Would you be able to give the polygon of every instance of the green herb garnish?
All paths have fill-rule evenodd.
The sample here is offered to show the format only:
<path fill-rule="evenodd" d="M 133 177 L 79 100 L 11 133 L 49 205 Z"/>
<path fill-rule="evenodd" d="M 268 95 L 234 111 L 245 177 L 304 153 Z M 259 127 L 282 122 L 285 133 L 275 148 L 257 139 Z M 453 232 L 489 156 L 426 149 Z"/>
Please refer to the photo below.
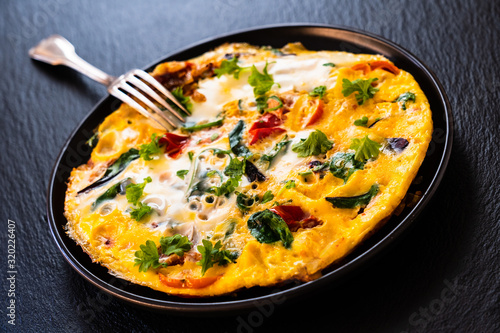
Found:
<path fill-rule="evenodd" d="M 130 212 L 131 217 L 137 221 L 139 221 L 145 216 L 151 213 L 152 212 L 152 208 L 150 206 L 146 205 L 145 206 L 142 202 L 138 202 L 138 206 L 133 208 Z"/>
<path fill-rule="evenodd" d="M 363 117 L 354 121 L 354 124 L 355 126 L 368 127 L 367 125 L 368 121 L 368 117 L 364 116 Z"/>
<path fill-rule="evenodd" d="M 379 89 L 372 86 L 371 83 L 379 79 L 377 78 L 373 78 L 365 80 L 357 79 L 352 82 L 345 78 L 341 81 L 343 82 L 342 87 L 342 94 L 346 97 L 356 92 L 355 97 L 359 106 L 365 103 L 368 99 L 373 97 L 374 95 Z"/>
<path fill-rule="evenodd" d="M 355 159 L 355 153 L 343 153 L 339 152 L 334 155 L 329 163 L 329 168 L 333 175 L 338 178 L 343 179 L 345 184 L 349 178 L 355 171 L 364 169 L 365 161 L 359 161 Z"/>
<path fill-rule="evenodd" d="M 196 125 L 188 127 L 183 127 L 182 126 L 181 131 L 190 133 L 198 131 L 209 128 L 218 126 L 222 126 L 224 119 L 222 118 L 211 122 L 209 122 Z"/>
<path fill-rule="evenodd" d="M 335 67 L 335 64 L 331 62 L 323 64 L 323 66 L 326 66 Z"/>
<path fill-rule="evenodd" d="M 191 249 L 193 244 L 189 241 L 188 237 L 178 234 L 168 237 L 161 237 L 160 240 L 161 250 L 163 254 L 168 256 L 174 254 L 180 257 L 182 257 L 186 251 L 187 253 Z"/>
<path fill-rule="evenodd" d="M 126 178 L 110 187 L 108 190 L 98 197 L 94 203 L 92 203 L 91 208 L 93 210 L 99 206 L 102 202 L 113 199 L 114 198 L 120 193 L 123 184 L 129 181 L 130 178 Z"/>
<path fill-rule="evenodd" d="M 370 139 L 367 134 L 363 139 L 354 138 L 356 139 L 351 139 L 352 143 L 351 142 L 350 149 L 356 150 L 354 158 L 358 161 L 365 161 L 371 158 L 375 158 L 379 155 L 380 149 L 382 145 Z"/>
<path fill-rule="evenodd" d="M 285 135 L 275 146 L 270 152 L 261 156 L 261 161 L 267 162 L 268 164 L 268 168 L 270 167 L 273 160 L 281 151 L 284 147 L 286 152 L 286 148 L 290 141 L 287 135 Z"/>
<path fill-rule="evenodd" d="M 167 267 L 167 263 L 160 263 L 159 260 L 160 254 L 170 255 L 175 254 L 179 256 L 183 256 L 185 252 L 190 251 L 192 244 L 187 237 L 178 234 L 168 237 L 161 237 L 159 241 L 160 243 L 160 249 L 158 249 L 154 241 L 148 239 L 145 244 L 140 245 L 141 250 L 135 252 L 135 266 L 139 265 L 139 272 L 147 272 L 149 268 L 155 269 L 161 267 Z"/>
<path fill-rule="evenodd" d="M 123 171 L 131 162 L 140 157 L 139 150 L 135 149 L 136 148 L 131 148 L 130 150 L 122 154 L 112 165 L 108 167 L 103 176 L 98 180 L 92 184 L 81 190 L 77 193 L 80 194 L 86 192 L 92 189 L 103 185 L 112 179 L 117 175 Z"/>
<path fill-rule="evenodd" d="M 221 63 L 220 67 L 216 69 L 214 69 L 214 73 L 216 74 L 219 79 L 222 75 L 227 74 L 231 75 L 232 74 L 235 79 L 239 79 L 240 72 L 248 68 L 246 67 L 241 67 L 237 65 L 238 60 L 235 56 L 229 60 L 223 60 Z"/>
<path fill-rule="evenodd" d="M 202 277 L 208 269 L 214 266 L 214 264 L 223 265 L 236 262 L 237 257 L 238 257 L 237 253 L 226 250 L 221 250 L 222 244 L 220 239 L 214 246 L 210 240 L 203 239 L 202 242 L 203 245 L 196 247 L 202 256 L 202 259 L 196 264 L 202 267 Z"/>
<path fill-rule="evenodd" d="M 379 187 L 377 184 L 373 184 L 367 193 L 361 195 L 350 197 L 328 197 L 324 198 L 329 202 L 332 203 L 334 207 L 341 208 L 352 208 L 361 207 L 363 208 L 367 206 L 372 199 L 379 191 Z"/>
<path fill-rule="evenodd" d="M 272 87 L 275 83 L 272 75 L 268 74 L 267 68 L 268 66 L 267 61 L 262 73 L 261 74 L 253 64 L 251 70 L 251 74 L 248 79 L 248 83 L 254 88 L 253 91 L 255 96 L 261 96 L 266 94 Z"/>
<path fill-rule="evenodd" d="M 334 144 L 333 141 L 328 140 L 327 136 L 323 132 L 316 130 L 310 133 L 308 139 L 301 139 L 301 141 L 292 145 L 292 151 L 297 153 L 299 157 L 303 157 L 314 156 L 324 154 L 332 148 Z"/>
<path fill-rule="evenodd" d="M 159 254 L 155 242 L 151 240 L 147 240 L 145 244 L 141 244 L 140 247 L 141 250 L 135 252 L 135 266 L 139 265 L 139 272 L 147 272 L 149 268 L 157 269 L 161 266 L 165 266 L 159 263 Z"/>
<path fill-rule="evenodd" d="M 144 159 L 146 161 L 152 160 L 151 154 L 152 155 L 154 155 L 162 152 L 159 144 L 159 140 L 162 136 L 157 136 L 157 133 L 153 133 L 151 137 L 151 142 L 146 144 L 142 144 L 139 148 L 139 153 L 140 157 Z"/>
<path fill-rule="evenodd" d="M 136 206 L 140 198 L 143 194 L 143 191 L 147 183 L 149 183 L 152 181 L 151 177 L 147 176 L 143 181 L 143 183 L 134 184 L 132 183 L 127 185 L 126 188 L 126 197 L 128 201 L 129 202 L 135 204 Z"/>
<path fill-rule="evenodd" d="M 180 178 L 184 180 L 186 174 L 187 175 L 189 172 L 189 170 L 178 170 L 176 173 L 176 175 Z"/>
<path fill-rule="evenodd" d="M 323 98 L 326 93 L 326 86 L 322 85 L 322 86 L 315 87 L 309 94 L 309 96 L 314 97 L 319 97 L 320 99 Z"/>
<path fill-rule="evenodd" d="M 290 248 L 293 241 L 293 237 L 285 221 L 278 215 L 267 209 L 266 210 L 252 214 L 248 220 L 247 225 L 252 236 L 256 238 L 261 243 L 272 243 L 281 240 L 285 248 Z"/>
<path fill-rule="evenodd" d="M 410 92 L 406 92 L 402 94 L 392 102 L 402 102 L 401 107 L 402 110 L 406 110 L 406 103 L 409 101 L 415 102 L 416 97 L 414 93 Z"/>
<path fill-rule="evenodd" d="M 260 203 L 262 204 L 272 201 L 274 198 L 274 196 L 271 191 L 266 191 L 263 196 Z"/>
<path fill-rule="evenodd" d="M 250 156 L 251 154 L 250 150 L 242 143 L 241 142 L 243 134 L 243 131 L 245 127 L 245 123 L 243 120 L 239 120 L 235 127 L 232 129 L 228 136 L 229 136 L 229 141 L 231 150 L 235 155 L 240 156 Z"/>
<path fill-rule="evenodd" d="M 171 91 L 172 94 L 177 100 L 187 111 L 191 112 L 192 110 L 192 104 L 189 97 L 184 95 L 182 87 L 178 87 Z M 169 101 L 168 101 L 170 105 L 176 109 L 179 109 L 175 104 Z"/>

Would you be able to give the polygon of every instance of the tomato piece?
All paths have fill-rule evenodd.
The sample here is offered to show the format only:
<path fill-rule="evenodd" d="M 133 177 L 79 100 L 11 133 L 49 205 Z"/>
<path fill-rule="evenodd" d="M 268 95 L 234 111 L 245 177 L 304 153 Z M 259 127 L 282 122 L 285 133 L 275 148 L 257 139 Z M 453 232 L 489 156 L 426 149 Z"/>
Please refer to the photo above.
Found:
<path fill-rule="evenodd" d="M 310 117 L 305 121 L 305 125 L 306 127 L 311 125 L 315 123 L 320 119 L 323 114 L 324 107 L 324 103 L 322 99 L 317 99 L 313 102 L 315 103 L 312 108 L 312 109 L 309 110 L 310 114 Z"/>
<path fill-rule="evenodd" d="M 179 288 L 198 289 L 204 288 L 216 282 L 221 276 L 203 277 L 196 278 L 192 277 L 187 277 L 182 279 L 178 279 L 172 278 L 166 276 L 161 273 L 158 273 L 160 282 L 169 287 L 175 288 Z"/>
<path fill-rule="evenodd" d="M 249 132 L 260 128 L 270 128 L 280 126 L 282 123 L 281 119 L 275 114 L 273 113 L 266 113 L 265 115 L 261 117 L 254 123 L 252 125 L 249 130 Z"/>
<path fill-rule="evenodd" d="M 269 210 L 278 215 L 288 224 L 292 223 L 293 222 L 302 220 L 304 217 L 304 213 L 301 207 L 299 206 L 287 205 L 284 205 L 280 206 L 276 206 L 272 208 Z"/>
<path fill-rule="evenodd" d="M 277 206 L 269 209 L 274 213 L 280 216 L 285 222 L 289 226 L 290 231 L 294 232 L 301 228 L 307 229 L 315 227 L 322 224 L 323 222 L 313 216 L 306 216 L 301 207 L 299 206 L 285 205 Z"/>
<path fill-rule="evenodd" d="M 399 74 L 399 68 L 387 61 L 372 61 L 374 62 L 366 63 L 359 63 L 352 66 L 351 69 L 356 70 L 362 70 L 364 75 L 376 69 L 381 69 L 387 71 L 396 75 Z"/>
<path fill-rule="evenodd" d="M 399 74 L 399 68 L 398 68 L 394 65 L 393 64 L 386 61 L 375 61 L 370 63 L 371 70 L 375 70 L 375 69 L 379 68 L 386 71 L 390 72 L 396 75 Z"/>
<path fill-rule="evenodd" d="M 165 149 L 165 153 L 167 153 L 169 157 L 176 158 L 180 154 L 182 150 L 187 144 L 189 140 L 189 136 L 178 135 L 171 133 L 167 133 L 158 140 L 159 145 L 166 145 Z"/>
<path fill-rule="evenodd" d="M 249 130 L 250 140 L 249 144 L 251 145 L 255 143 L 259 140 L 267 137 L 273 134 L 277 133 L 277 134 L 285 132 L 285 129 L 277 127 L 282 124 L 282 120 L 274 113 L 267 113 L 261 117 L 254 123 L 252 125 Z"/>
<path fill-rule="evenodd" d="M 352 66 L 351 69 L 355 70 L 359 70 L 363 71 L 363 74 L 366 74 L 370 72 L 371 70 L 370 66 L 366 63 L 359 63 Z"/>
<path fill-rule="evenodd" d="M 255 143 L 259 140 L 270 136 L 274 134 L 278 134 L 281 133 L 286 132 L 286 130 L 282 128 L 278 127 L 273 127 L 271 128 L 261 128 L 255 129 L 249 132 L 251 136 L 249 144 L 251 145 Z"/>

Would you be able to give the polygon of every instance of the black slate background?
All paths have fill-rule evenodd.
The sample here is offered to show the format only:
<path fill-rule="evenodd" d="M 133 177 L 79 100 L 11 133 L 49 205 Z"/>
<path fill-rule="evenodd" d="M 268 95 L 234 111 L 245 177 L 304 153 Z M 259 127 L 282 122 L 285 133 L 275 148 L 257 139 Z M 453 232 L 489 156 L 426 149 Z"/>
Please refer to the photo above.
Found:
<path fill-rule="evenodd" d="M 499 203 L 500 46 L 500 3 L 496 1 L 269 1 L 223 0 L 133 1 L 5 0 L 0 5 L 1 123 L 0 178 L 1 229 L 0 269 L 2 280 L 0 329 L 11 332 L 138 332 L 142 331 L 185 332 L 366 332 L 500 332 L 499 221 Z M 111 298 L 84 280 L 65 262 L 48 230 L 45 209 L 45 196 L 51 169 L 62 144 L 79 122 L 105 94 L 105 88 L 68 69 L 45 66 L 30 60 L 26 52 L 41 39 L 53 33 L 60 33 L 73 42 L 81 56 L 102 69 L 116 75 L 136 67 L 142 67 L 170 52 L 211 36 L 255 26 L 290 22 L 319 23 L 349 26 L 381 35 L 399 44 L 417 56 L 435 72 L 447 91 L 455 119 L 455 140 L 448 171 L 436 196 L 407 236 L 372 265 L 352 276 L 346 283 L 307 297 L 296 303 L 264 312 L 218 318 L 185 318 L 150 312 Z M 17 280 L 16 285 L 16 327 L 8 325 L 6 316 L 7 296 L 7 219 L 16 221 Z"/>

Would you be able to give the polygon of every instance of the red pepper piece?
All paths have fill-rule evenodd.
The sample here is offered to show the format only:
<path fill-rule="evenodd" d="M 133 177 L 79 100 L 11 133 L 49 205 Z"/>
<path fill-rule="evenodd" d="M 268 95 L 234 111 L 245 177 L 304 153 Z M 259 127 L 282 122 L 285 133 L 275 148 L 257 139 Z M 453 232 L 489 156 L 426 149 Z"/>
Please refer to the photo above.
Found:
<path fill-rule="evenodd" d="M 189 140 L 189 136 L 184 136 L 171 133 L 167 133 L 158 140 L 159 145 L 166 145 L 165 149 L 165 153 L 167 153 L 169 157 L 176 158 L 181 152 L 183 147 L 186 146 Z"/>

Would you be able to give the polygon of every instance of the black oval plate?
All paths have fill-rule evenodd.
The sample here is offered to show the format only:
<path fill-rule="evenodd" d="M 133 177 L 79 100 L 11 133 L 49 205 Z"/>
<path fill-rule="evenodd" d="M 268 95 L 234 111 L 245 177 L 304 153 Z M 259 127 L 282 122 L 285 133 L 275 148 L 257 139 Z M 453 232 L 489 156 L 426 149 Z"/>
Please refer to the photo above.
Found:
<path fill-rule="evenodd" d="M 111 96 L 106 97 L 98 103 L 72 134 L 65 144 L 57 159 L 49 185 L 47 203 L 49 226 L 58 246 L 65 258 L 76 271 L 96 286 L 117 297 L 141 306 L 183 314 L 224 314 L 251 309 L 260 303 L 272 302 L 279 304 L 318 289 L 340 283 L 345 276 L 367 263 L 383 250 L 387 249 L 415 220 L 434 194 L 442 178 L 450 156 L 453 134 L 451 109 L 443 88 L 433 73 L 413 55 L 396 44 L 375 35 L 349 28 L 309 24 L 305 25 L 285 25 L 264 27 L 232 33 L 204 41 L 167 56 L 145 70 L 151 71 L 157 64 L 165 61 L 189 59 L 202 54 L 225 42 L 245 42 L 256 45 L 268 45 L 279 48 L 290 42 L 302 42 L 307 49 L 316 50 L 337 50 L 355 53 L 382 54 L 394 62 L 396 66 L 412 74 L 420 85 L 429 100 L 433 114 L 434 128 L 433 137 L 427 155 L 419 172 L 423 178 L 423 182 L 411 188 L 411 191 L 421 190 L 424 196 L 413 209 L 406 209 L 398 216 L 394 216 L 379 230 L 340 263 L 334 265 L 323 271 L 323 276 L 316 280 L 306 283 L 292 283 L 270 288 L 256 287 L 238 292 L 235 296 L 224 296 L 209 298 L 180 298 L 121 280 L 110 275 L 105 267 L 91 261 L 88 255 L 72 240 L 65 233 L 66 220 L 63 214 L 66 183 L 72 168 L 86 162 L 90 155 L 90 150 L 85 143 L 102 120 L 120 105 L 120 101 Z"/>

